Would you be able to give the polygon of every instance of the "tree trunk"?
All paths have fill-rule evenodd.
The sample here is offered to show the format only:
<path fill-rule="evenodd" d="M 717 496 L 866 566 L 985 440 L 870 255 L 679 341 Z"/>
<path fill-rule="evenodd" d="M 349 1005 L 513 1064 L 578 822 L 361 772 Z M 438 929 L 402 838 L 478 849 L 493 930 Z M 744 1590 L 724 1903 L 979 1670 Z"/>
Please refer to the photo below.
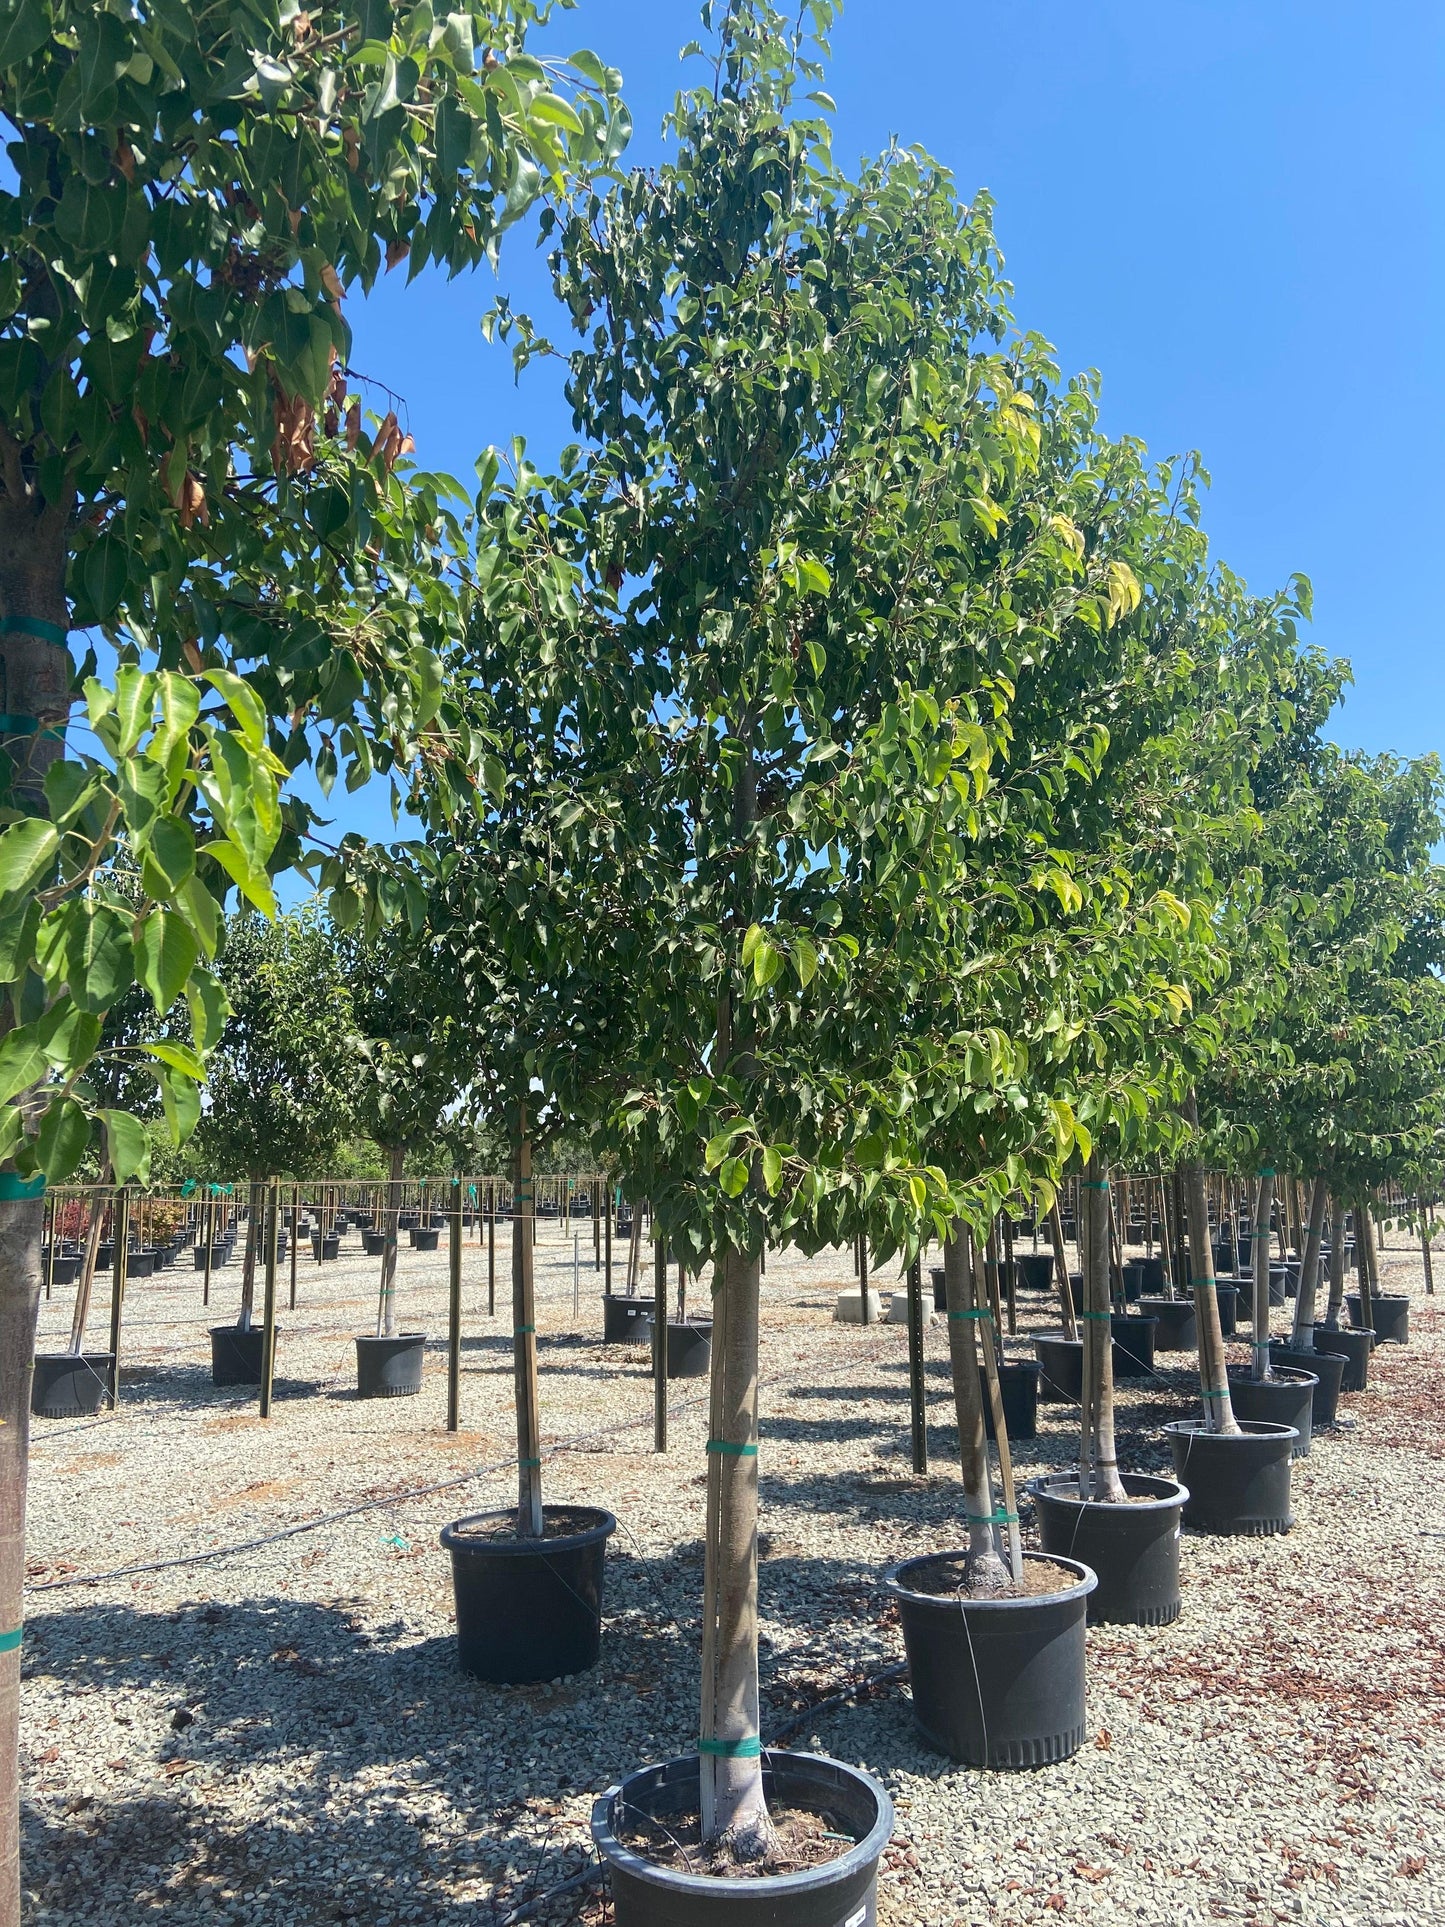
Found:
<path fill-rule="evenodd" d="M 108 1207 L 107 1200 L 98 1193 L 88 1224 L 77 1289 L 68 1349 L 72 1355 L 80 1355 L 84 1348 L 84 1335 L 92 1300 L 94 1277 L 105 1214 Z M 108 1160 L 101 1173 L 100 1183 L 103 1187 L 110 1182 L 111 1168 Z"/>
<path fill-rule="evenodd" d="M 1433 1208 L 1421 1203 L 1420 1229 L 1425 1293 L 1434 1296 L 1434 1290 L 1431 1239 L 1433 1228 Z"/>
<path fill-rule="evenodd" d="M 1327 1198 L 1327 1187 L 1323 1176 L 1315 1178 L 1311 1193 L 1300 1280 L 1292 1329 L 1292 1342 L 1296 1349 L 1313 1350 L 1313 1328 L 1316 1312 L 1317 1290 Z"/>
<path fill-rule="evenodd" d="M 1225 1350 L 1220 1325 L 1204 1173 L 1196 1159 L 1183 1164 L 1182 1173 L 1190 1241 L 1197 1266 L 1192 1278 L 1196 1315 L 1201 1392 L 1207 1429 L 1214 1433 L 1236 1434 L 1240 1429 L 1233 1413 L 1228 1385 Z M 1186 1120 L 1197 1129 L 1198 1121 L 1196 1099 L 1191 1091 L 1182 1109 Z"/>
<path fill-rule="evenodd" d="M 1084 1346 L 1083 1359 L 1084 1411 L 1078 1481 L 1080 1498 L 1122 1503 L 1126 1496 L 1119 1477 L 1115 1438 L 1114 1385 L 1109 1282 L 1112 1238 L 1112 1209 L 1108 1178 L 1101 1158 L 1090 1158 L 1082 1190 L 1084 1260 Z"/>
<path fill-rule="evenodd" d="M 1073 1341 L 1078 1335 L 1068 1271 L 1062 1218 L 1056 1195 L 1050 1209 L 1050 1219 L 1054 1276 L 1060 1303 L 1061 1319 L 1064 1336 Z"/>
<path fill-rule="evenodd" d="M 255 1298 L 256 1268 L 259 1244 L 261 1180 L 253 1174 L 248 1181 L 248 1217 L 243 1262 L 242 1294 L 237 1326 L 242 1333 L 252 1330 Z"/>
<path fill-rule="evenodd" d="M 964 1587 L 969 1596 L 997 1596 L 1010 1590 L 1009 1570 L 1001 1554 L 988 1456 L 976 1326 L 984 1313 L 975 1292 L 967 1226 L 957 1220 L 943 1250 L 950 1355 L 968 1535 Z"/>
<path fill-rule="evenodd" d="M 1373 1331 L 1373 1303 L 1378 1292 L 1379 1270 L 1373 1221 L 1368 1198 L 1362 1195 L 1356 1209 L 1357 1230 L 1356 1240 L 1361 1306 L 1361 1322 L 1364 1329 Z"/>
<path fill-rule="evenodd" d="M 512 1261 L 514 1332 L 514 1380 L 518 1447 L 518 1530 L 523 1538 L 541 1538 L 543 1529 L 540 1432 L 534 1285 L 532 1155 L 525 1100 L 519 1106 L 518 1133 L 516 1142 L 512 1231 Z"/>
<path fill-rule="evenodd" d="M 1330 1201 L 1330 1229 L 1331 1245 L 1329 1271 L 1330 1283 L 1324 1322 L 1327 1329 L 1337 1329 L 1344 1298 L 1346 1270 L 1345 1261 L 1346 1214 L 1342 1202 L 1333 1196 Z"/>
<path fill-rule="evenodd" d="M 383 1217 L 384 1238 L 376 1336 L 395 1336 L 398 1328 L 395 1301 L 395 1281 L 398 1263 L 400 1191 L 405 1159 L 405 1145 L 395 1144 L 389 1147 L 387 1201 Z"/>
<path fill-rule="evenodd" d="M 721 1256 L 721 1288 L 714 1291 L 703 1616 L 703 1660 L 699 1749 L 703 1838 L 740 1862 L 757 1861 L 773 1847 L 775 1837 L 764 1796 L 760 1748 L 757 1601 L 758 1382 L 760 1263 L 758 1254 L 727 1248 Z"/>
<path fill-rule="evenodd" d="M 1270 1255 L 1267 1232 L 1273 1205 L 1275 1171 L 1267 1166 L 1259 1174 L 1258 1222 L 1265 1227 L 1266 1235 L 1254 1244 L 1254 1288 L 1251 1376 L 1256 1382 L 1270 1379 L 1269 1348 L 1270 1315 L 1269 1298 Z M 1282 1224 L 1286 1213 L 1282 1208 L 1280 1216 Z"/>
<path fill-rule="evenodd" d="M 18 1735 L 24 1572 L 24 1527 L 34 1343 L 42 1280 L 43 1198 L 0 1200 L 0 1927 L 20 1927 Z"/>

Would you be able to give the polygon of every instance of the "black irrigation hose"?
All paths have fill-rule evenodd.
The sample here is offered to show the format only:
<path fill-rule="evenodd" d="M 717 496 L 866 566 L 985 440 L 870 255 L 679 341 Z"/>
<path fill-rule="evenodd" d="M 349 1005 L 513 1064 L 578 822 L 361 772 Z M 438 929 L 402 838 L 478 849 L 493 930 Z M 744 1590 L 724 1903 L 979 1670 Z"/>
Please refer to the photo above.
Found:
<path fill-rule="evenodd" d="M 485 1478 L 517 1465 L 516 1455 L 453 1478 L 372 1499 L 252 1539 L 167 1559 L 137 1563 L 103 1573 L 70 1576 L 28 1586 L 25 1591 L 33 1593 L 107 1583 L 112 1580 L 195 1565 L 263 1548 L 382 1507 L 398 1505 Z M 581 1433 L 544 1448 L 544 1460 L 569 1451 L 593 1440 L 652 1424 L 652 1414 Z M 704 1402 L 700 1396 L 672 1408 L 676 1413 L 692 1409 Z"/>

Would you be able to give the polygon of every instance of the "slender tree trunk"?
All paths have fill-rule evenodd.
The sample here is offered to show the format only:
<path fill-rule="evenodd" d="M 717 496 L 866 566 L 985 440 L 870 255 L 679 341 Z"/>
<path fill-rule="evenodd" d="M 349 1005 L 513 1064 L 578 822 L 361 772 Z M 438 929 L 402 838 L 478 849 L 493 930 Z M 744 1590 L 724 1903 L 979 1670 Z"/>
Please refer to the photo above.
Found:
<path fill-rule="evenodd" d="M 377 1324 L 377 1336 L 395 1336 L 398 1328 L 395 1301 L 395 1281 L 398 1263 L 400 1194 L 405 1158 L 405 1145 L 395 1144 L 389 1147 L 387 1202 L 383 1216 L 384 1238 Z"/>
<path fill-rule="evenodd" d="M 1356 1209 L 1357 1226 L 1356 1239 L 1357 1259 L 1362 1260 L 1359 1264 L 1359 1286 L 1361 1303 L 1362 1325 L 1366 1330 L 1373 1330 L 1374 1300 L 1378 1293 L 1379 1271 L 1374 1229 L 1368 1197 L 1362 1197 Z"/>
<path fill-rule="evenodd" d="M 1211 1432 L 1231 1434 L 1239 1432 L 1229 1393 L 1223 1337 L 1221 1332 L 1203 1168 L 1192 1158 L 1181 1167 L 1191 1243 L 1198 1267 L 1192 1278 L 1195 1305 L 1201 1391 L 1207 1429 Z M 1191 1091 L 1182 1109 L 1187 1121 L 1197 1128 L 1198 1121 L 1196 1099 Z"/>
<path fill-rule="evenodd" d="M 98 1193 L 89 1219 L 77 1288 L 68 1350 L 75 1356 L 83 1352 L 85 1330 L 88 1320 L 93 1291 L 94 1277 L 108 1201 Z M 110 1182 L 111 1168 L 108 1160 L 101 1173 L 100 1183 L 103 1187 Z"/>
<path fill-rule="evenodd" d="M 776 1838 L 765 1802 L 760 1753 L 757 1538 L 759 1301 L 761 1272 L 758 1254 L 725 1247 L 721 1255 L 721 1286 L 714 1293 L 705 1551 L 700 1758 L 703 1838 L 743 1863 L 761 1859 Z"/>
<path fill-rule="evenodd" d="M 514 1333 L 513 1354 L 518 1453 L 518 1529 L 523 1538 L 542 1538 L 543 1526 L 539 1402 L 534 1284 L 532 1153 L 525 1099 L 518 1107 L 518 1132 L 515 1151 L 512 1246 Z"/>
<path fill-rule="evenodd" d="M 1314 1180 L 1311 1193 L 1300 1280 L 1292 1329 L 1292 1343 L 1297 1349 L 1312 1350 L 1325 1214 L 1328 1200 L 1325 1179 L 1321 1175 Z"/>
<path fill-rule="evenodd" d="M 1074 1341 L 1078 1335 L 1067 1263 L 1062 1217 L 1056 1195 L 1050 1209 L 1050 1220 L 1054 1278 L 1059 1299 L 1063 1333 L 1066 1338 Z"/>
<path fill-rule="evenodd" d="M 631 1221 L 627 1272 L 626 1291 L 628 1296 L 635 1295 L 639 1278 L 642 1223 L 642 1208 L 639 1202 L 634 1204 Z"/>
<path fill-rule="evenodd" d="M 1324 1322 L 1327 1329 L 1337 1329 L 1344 1298 L 1346 1275 L 1345 1252 L 1346 1227 L 1344 1207 L 1340 1200 L 1332 1197 L 1330 1201 L 1330 1231 L 1331 1245 L 1329 1267 L 1330 1283 Z"/>
<path fill-rule="evenodd" d="M 1433 1207 L 1421 1203 L 1420 1230 L 1425 1291 L 1427 1295 L 1434 1295 L 1434 1290 L 1431 1239 L 1433 1228 Z"/>
<path fill-rule="evenodd" d="M 1009 1569 L 1001 1555 L 987 1448 L 977 1329 L 983 1310 L 975 1291 L 967 1226 L 957 1220 L 943 1249 L 950 1357 L 968 1534 L 965 1567 L 965 1591 L 971 1596 L 996 1596 L 1009 1591 Z"/>
<path fill-rule="evenodd" d="M 30 1398 L 35 1334 L 42 1281 L 43 1198 L 0 1201 L 0 1922 L 5 1927 L 20 1927 L 18 1739 L 21 1650 L 19 1637 L 23 1616 L 25 1498 L 28 1467 Z"/>
<path fill-rule="evenodd" d="M 1256 1382 L 1270 1379 L 1269 1348 L 1270 1322 L 1269 1289 L 1270 1254 L 1267 1238 L 1255 1243 L 1253 1325 L 1251 1375 Z M 1275 1174 L 1272 1168 L 1264 1168 L 1259 1175 L 1260 1182 L 1258 1214 L 1261 1222 L 1267 1226 L 1272 1210 Z"/>
<path fill-rule="evenodd" d="M 1121 1503 L 1126 1497 L 1119 1477 L 1115 1438 L 1114 1387 L 1109 1281 L 1112 1234 L 1112 1209 L 1106 1166 L 1097 1155 L 1089 1160 L 1083 1185 L 1084 1339 L 1084 1421 L 1079 1472 L 1079 1494 L 1082 1498 Z"/>
<path fill-rule="evenodd" d="M 257 1258 L 259 1251 L 261 1213 L 258 1200 L 261 1194 L 261 1180 L 253 1174 L 248 1181 L 248 1213 L 243 1262 L 242 1293 L 237 1328 L 244 1333 L 252 1330 L 255 1299 Z"/>

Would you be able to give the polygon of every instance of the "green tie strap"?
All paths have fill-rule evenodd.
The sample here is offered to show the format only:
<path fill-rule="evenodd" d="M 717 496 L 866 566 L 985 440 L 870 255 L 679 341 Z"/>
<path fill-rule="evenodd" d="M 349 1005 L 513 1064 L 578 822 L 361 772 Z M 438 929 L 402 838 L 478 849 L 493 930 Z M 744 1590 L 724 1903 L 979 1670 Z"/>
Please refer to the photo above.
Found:
<path fill-rule="evenodd" d="M 709 1439 L 706 1443 L 706 1449 L 708 1453 L 726 1456 L 741 1457 L 756 1457 L 758 1453 L 758 1443 L 739 1443 L 723 1440 Z"/>
<path fill-rule="evenodd" d="M 947 1313 L 948 1320 L 972 1320 L 991 1321 L 992 1315 L 991 1310 L 980 1308 L 974 1308 L 963 1310 L 952 1310 Z"/>
<path fill-rule="evenodd" d="M 1082 1319 L 1098 1321 L 1111 1321 L 1113 1312 L 1084 1309 L 1077 1312 L 1076 1316 Z"/>
<path fill-rule="evenodd" d="M 726 1740 L 699 1738 L 698 1751 L 703 1756 L 727 1759 L 759 1759 L 762 1750 L 760 1737 L 748 1736 L 737 1740 Z"/>
<path fill-rule="evenodd" d="M 988 1515 L 972 1515 L 965 1512 L 964 1517 L 969 1525 L 989 1525 L 1000 1524 L 1007 1525 L 1019 1523 L 1019 1514 L 1002 1509 L 998 1509 Z"/>
<path fill-rule="evenodd" d="M 68 641 L 68 630 L 60 625 L 38 618 L 21 615 L 13 615 L 0 619 L 0 634 L 24 634 L 40 640 L 63 646 Z"/>
<path fill-rule="evenodd" d="M 19 1649 L 22 1643 L 23 1635 L 23 1625 L 4 1633 L 0 1633 L 0 1655 Z"/>
<path fill-rule="evenodd" d="M 1102 1190 L 1106 1191 L 1110 1189 L 1110 1181 L 1106 1179 L 1099 1181 L 1082 1181 L 1081 1188 L 1087 1190 Z"/>
<path fill-rule="evenodd" d="M 36 1174 L 31 1177 L 23 1177 L 19 1173 L 0 1171 L 0 1201 L 28 1201 L 45 1195 L 46 1181 L 44 1174 Z"/>

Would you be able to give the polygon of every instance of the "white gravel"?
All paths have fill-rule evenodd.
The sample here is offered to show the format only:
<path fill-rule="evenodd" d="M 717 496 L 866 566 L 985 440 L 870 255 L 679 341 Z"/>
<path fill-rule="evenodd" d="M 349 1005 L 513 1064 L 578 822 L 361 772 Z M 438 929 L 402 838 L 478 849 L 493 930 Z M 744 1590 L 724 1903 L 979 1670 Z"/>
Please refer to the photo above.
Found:
<path fill-rule="evenodd" d="M 444 1432 L 446 1254 L 402 1254 L 403 1320 L 433 1334 L 419 1399 L 357 1402 L 352 1333 L 369 1328 L 379 1260 L 301 1261 L 299 1308 L 283 1312 L 275 1416 L 260 1422 L 252 1396 L 210 1387 L 205 1328 L 234 1309 L 240 1266 L 217 1272 L 209 1313 L 190 1269 L 130 1288 L 119 1417 L 88 1424 L 37 1420 L 28 1544 L 33 1584 L 232 1544 L 375 1497 L 388 1504 L 255 1552 L 30 1598 L 25 1657 L 26 1889 L 31 1923 L 247 1922 L 488 1923 L 585 1864 L 591 1796 L 638 1764 L 688 1750 L 694 1737 L 705 1435 L 700 1381 L 674 1384 L 670 1453 L 653 1454 L 647 1355 L 603 1346 L 588 1229 L 582 1231 L 582 1330 L 574 1319 L 571 1242 L 544 1224 L 537 1262 L 545 1440 L 631 1423 L 548 1461 L 549 1499 L 603 1504 L 616 1513 L 602 1663 L 593 1675 L 530 1690 L 485 1688 L 455 1671 L 449 1567 L 436 1536 L 447 1519 L 512 1499 L 507 1234 L 498 1247 L 498 1316 L 485 1316 L 485 1257 L 467 1244 L 462 1433 Z M 1089 1634 L 1089 1743 L 1071 1762 L 1025 1775 L 979 1774 L 938 1758 L 915 1737 L 903 1682 L 802 1726 L 792 1740 L 880 1773 L 899 1808 L 879 1901 L 885 1927 L 951 1927 L 982 1922 L 1309 1922 L 1314 1927 L 1412 1927 L 1445 1919 L 1445 1515 L 1440 1505 L 1442 1300 L 1423 1296 L 1419 1258 L 1390 1236 L 1384 1285 L 1413 1294 L 1411 1347 L 1377 1352 L 1369 1392 L 1343 1402 L 1353 1428 L 1322 1437 L 1295 1470 L 1297 1529 L 1283 1540 L 1185 1539 L 1185 1615 L 1165 1630 L 1100 1629 Z M 764 1693 L 772 1725 L 901 1656 L 901 1639 L 876 1577 L 896 1557 L 958 1544 L 959 1494 L 942 1326 L 928 1330 L 932 1473 L 909 1472 L 904 1333 L 834 1324 L 835 1292 L 852 1282 L 848 1253 L 771 1258 L 764 1290 Z M 1178 1358 L 1158 1386 L 1120 1385 L 1122 1457 L 1134 1469 L 1167 1469 L 1156 1426 L 1193 1408 Z M 1045 1404 L 1038 1443 L 1018 1448 L 1018 1476 L 1070 1461 L 1073 1413 Z M 538 1917 L 551 1922 L 607 1920 L 603 1901 L 568 1895 Z M 61 1293 L 42 1315 L 42 1344 L 63 1344 L 69 1309 Z M 406 1489 L 467 1474 L 456 1490 L 407 1499 Z M 1049 1325 L 1048 1310 L 1024 1293 L 1022 1328 Z M 102 1291 L 90 1340 L 107 1329 Z"/>

